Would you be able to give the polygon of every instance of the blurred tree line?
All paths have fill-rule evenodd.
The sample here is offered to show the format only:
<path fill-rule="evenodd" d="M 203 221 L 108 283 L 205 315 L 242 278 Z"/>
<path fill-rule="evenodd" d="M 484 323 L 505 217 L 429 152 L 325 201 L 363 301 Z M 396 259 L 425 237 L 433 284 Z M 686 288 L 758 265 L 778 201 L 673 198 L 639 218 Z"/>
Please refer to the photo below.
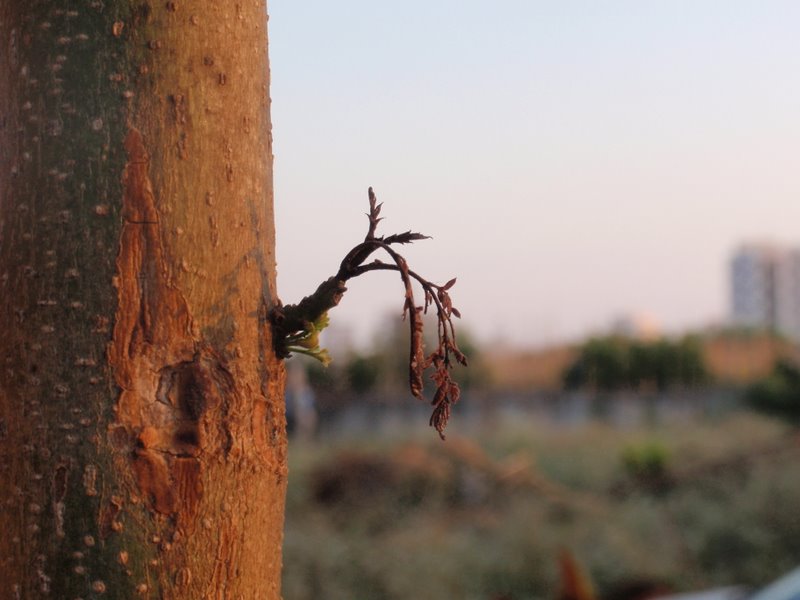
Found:
<path fill-rule="evenodd" d="M 592 338 L 582 345 L 577 358 L 566 370 L 563 375 L 564 388 L 569 389 L 587 388 L 597 391 L 614 391 L 624 389 L 662 391 L 677 387 L 696 387 L 709 382 L 709 374 L 704 362 L 701 342 L 698 337 L 689 335 L 676 340 L 664 338 L 652 341 L 642 341 L 619 336 L 609 336 Z"/>
<path fill-rule="evenodd" d="M 711 370 L 704 358 L 704 338 L 698 335 L 688 335 L 674 339 L 641 340 L 615 335 L 590 338 L 580 346 L 576 357 L 561 374 L 564 390 L 582 389 L 603 393 L 625 390 L 646 393 L 695 388 L 713 383 L 724 386 L 732 383 L 712 377 Z M 316 361 L 305 361 L 304 368 L 321 414 L 329 413 L 364 399 L 376 405 L 408 402 L 408 361 L 409 337 L 407 324 L 398 318 L 381 327 L 379 334 L 368 349 L 347 353 L 337 352 L 331 365 L 326 368 Z M 800 426 L 800 369 L 796 361 L 785 356 L 776 360 L 772 372 L 754 383 L 738 388 L 746 404 L 752 408 Z M 489 392 L 500 382 L 494 381 L 489 356 L 485 355 L 469 333 L 461 329 L 459 333 L 459 344 L 469 359 L 469 368 L 454 365 L 454 376 L 467 396 Z"/>

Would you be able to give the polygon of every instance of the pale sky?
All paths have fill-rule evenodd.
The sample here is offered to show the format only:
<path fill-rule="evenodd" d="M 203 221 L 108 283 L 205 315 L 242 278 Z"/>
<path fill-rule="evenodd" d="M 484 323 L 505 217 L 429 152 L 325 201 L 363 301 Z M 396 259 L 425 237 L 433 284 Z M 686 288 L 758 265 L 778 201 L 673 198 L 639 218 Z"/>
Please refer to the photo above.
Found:
<path fill-rule="evenodd" d="M 571 339 L 603 328 L 622 313 L 649 313 L 670 332 L 722 321 L 728 313 L 727 262 L 737 243 L 753 239 L 800 244 L 800 2 L 761 0 L 560 1 L 510 0 L 407 0 L 400 2 L 356 0 L 269 0 L 279 295 L 285 303 L 295 302 L 336 270 L 343 255 L 366 234 L 366 188 L 372 185 L 385 205 L 379 234 L 415 229 L 434 237 L 406 250 L 412 269 L 442 283 L 457 275 L 452 294 L 466 327 L 485 342 L 502 338 L 518 345 L 537 345 Z M 330 314 L 338 328 L 353 327 L 362 341 L 388 312 L 402 313 L 403 288 L 396 274 L 382 273 L 352 284 L 341 305 Z"/>

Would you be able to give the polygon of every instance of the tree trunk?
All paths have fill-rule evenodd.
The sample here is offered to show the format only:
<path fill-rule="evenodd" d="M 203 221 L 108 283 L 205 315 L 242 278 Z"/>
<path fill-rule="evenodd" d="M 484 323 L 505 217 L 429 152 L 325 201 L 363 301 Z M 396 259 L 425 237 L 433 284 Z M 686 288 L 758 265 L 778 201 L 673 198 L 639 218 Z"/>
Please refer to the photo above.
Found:
<path fill-rule="evenodd" d="M 283 404 L 284 368 L 274 353 L 266 315 L 276 302 L 266 1 L 163 0 L 0 0 L 0 449 L 0 598 L 279 598 L 287 444 Z"/>

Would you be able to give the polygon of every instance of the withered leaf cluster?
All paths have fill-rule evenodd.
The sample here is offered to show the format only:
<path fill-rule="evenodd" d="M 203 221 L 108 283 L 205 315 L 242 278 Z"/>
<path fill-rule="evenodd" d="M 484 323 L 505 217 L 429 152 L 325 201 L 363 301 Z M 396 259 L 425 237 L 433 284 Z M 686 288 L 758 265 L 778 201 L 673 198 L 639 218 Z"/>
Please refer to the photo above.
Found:
<path fill-rule="evenodd" d="M 467 366 L 466 356 L 458 349 L 452 317 L 460 318 L 460 312 L 453 306 L 449 291 L 457 281 L 452 279 L 443 285 L 434 284 L 410 269 L 405 259 L 392 247 L 429 238 L 425 235 L 409 231 L 384 237 L 376 235 L 382 205 L 369 187 L 369 229 L 364 240 L 349 251 L 341 263 L 337 274 L 321 284 L 315 292 L 298 303 L 273 310 L 271 315 L 276 350 L 280 356 L 288 356 L 285 340 L 301 336 L 306 324 L 316 322 L 322 313 L 337 305 L 346 289 L 346 281 L 370 271 L 391 270 L 399 273 L 405 289 L 403 314 L 410 327 L 409 384 L 412 395 L 423 400 L 424 374 L 430 368 L 434 369 L 430 377 L 437 387 L 432 400 L 433 410 L 430 422 L 442 438 L 454 404 L 459 400 L 460 390 L 451 373 L 455 362 Z M 426 353 L 424 337 L 423 315 L 432 307 L 436 308 L 438 345 L 432 352 Z M 424 294 L 424 301 L 418 305 L 414 293 L 413 280 L 420 285 Z M 391 260 L 385 261 L 376 259 L 366 262 L 379 249 Z"/>

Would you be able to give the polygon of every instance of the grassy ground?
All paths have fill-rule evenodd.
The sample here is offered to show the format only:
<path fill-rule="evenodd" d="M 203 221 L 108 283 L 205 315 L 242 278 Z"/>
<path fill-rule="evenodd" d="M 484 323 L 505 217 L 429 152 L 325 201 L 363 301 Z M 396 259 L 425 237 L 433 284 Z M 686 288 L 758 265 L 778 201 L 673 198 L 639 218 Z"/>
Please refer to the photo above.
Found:
<path fill-rule="evenodd" d="M 623 432 L 599 424 L 571 429 L 553 429 L 523 418 L 502 419 L 441 443 L 427 430 L 396 432 L 389 438 L 341 439 L 291 444 L 284 564 L 284 596 L 287 600 L 422 599 L 509 600 L 555 597 L 558 586 L 557 558 L 561 550 L 569 549 L 587 569 L 600 592 L 608 596 L 618 585 L 635 580 L 659 581 L 676 590 L 700 589 L 720 585 L 765 583 L 800 563 L 800 447 L 797 436 L 778 423 L 740 413 L 719 421 Z"/>

